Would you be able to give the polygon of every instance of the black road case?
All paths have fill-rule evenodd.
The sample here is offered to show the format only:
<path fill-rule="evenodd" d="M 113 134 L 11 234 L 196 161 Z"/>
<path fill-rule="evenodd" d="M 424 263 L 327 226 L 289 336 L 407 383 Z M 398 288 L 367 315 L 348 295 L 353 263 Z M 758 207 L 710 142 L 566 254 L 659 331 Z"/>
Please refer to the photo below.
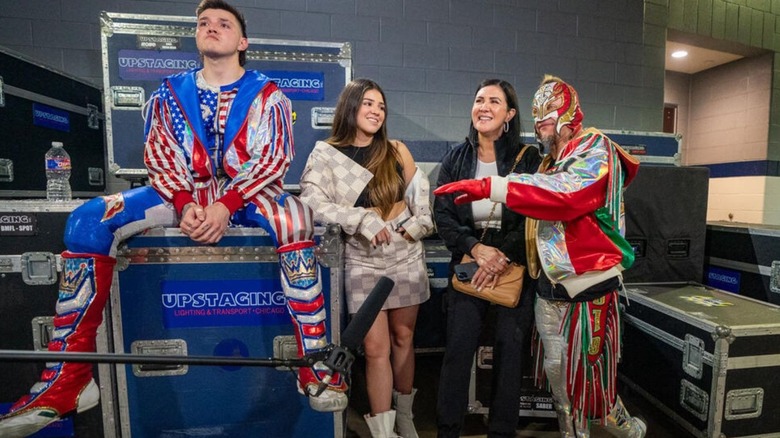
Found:
<path fill-rule="evenodd" d="M 493 352 L 495 320 L 495 306 L 490 307 L 480 338 L 479 346 L 475 355 L 470 382 L 468 412 L 472 414 L 481 414 L 488 417 L 490 406 L 493 376 Z M 523 359 L 522 366 L 523 368 L 519 417 L 536 417 L 555 418 L 557 414 L 554 408 L 552 396 L 549 391 L 537 387 L 534 381 L 533 367 L 535 359 L 531 354 L 531 336 L 525 341 L 529 352 Z"/>
<path fill-rule="evenodd" d="M 722 222 L 712 222 L 707 225 L 706 236 L 706 283 L 714 287 L 775 304 L 780 304 L 780 226 Z"/>
<path fill-rule="evenodd" d="M 58 293 L 58 272 L 61 267 L 59 255 L 65 248 L 62 239 L 67 216 L 83 201 L 51 202 L 40 200 L 17 201 L 4 199 L 0 204 L 0 322 L 0 350 L 46 350 L 53 326 L 53 320 Z M 45 366 L 44 362 L 0 362 L 0 412 L 6 412 L 10 405 L 27 392 L 38 379 Z M 112 436 L 111 423 L 107 420 L 105 429 L 100 407 L 96 407 L 74 417 L 67 417 L 45 428 L 42 437 L 97 437 Z M 94 373 L 101 387 L 101 406 L 104 408 L 112 403 L 113 396 L 109 393 L 104 393 L 105 383 L 110 381 L 108 365 L 95 366 Z M 98 350 L 106 351 L 107 343 L 105 324 L 98 331 Z"/>
<path fill-rule="evenodd" d="M 446 327 L 445 301 L 448 285 L 450 252 L 439 238 L 431 238 L 424 241 L 426 267 L 430 288 L 430 298 L 419 306 L 414 336 L 415 353 L 438 353 L 443 352 L 445 347 Z"/>
<path fill-rule="evenodd" d="M 104 125 L 102 112 L 102 94 L 99 88 L 42 65 L 6 49 L 0 48 L 0 130 L 3 134 L 0 140 L 0 197 L 13 198 L 45 197 L 46 183 L 44 157 L 53 141 L 61 141 L 71 158 L 72 166 L 70 181 L 74 197 L 93 197 L 105 193 L 105 170 Z"/>
<path fill-rule="evenodd" d="M 703 282 L 706 222 L 709 170 L 703 167 L 677 167 L 642 164 L 634 181 L 628 187 L 625 194 L 626 224 L 626 238 L 634 249 L 636 258 L 633 266 L 624 272 L 624 280 L 629 283 L 694 281 Z"/>
<path fill-rule="evenodd" d="M 619 370 L 620 379 L 697 437 L 780 437 L 780 419 L 777 415 L 777 408 L 780 404 L 780 307 L 694 283 L 627 284 L 627 292 L 621 298 L 626 310 L 624 314 L 623 357 Z"/>

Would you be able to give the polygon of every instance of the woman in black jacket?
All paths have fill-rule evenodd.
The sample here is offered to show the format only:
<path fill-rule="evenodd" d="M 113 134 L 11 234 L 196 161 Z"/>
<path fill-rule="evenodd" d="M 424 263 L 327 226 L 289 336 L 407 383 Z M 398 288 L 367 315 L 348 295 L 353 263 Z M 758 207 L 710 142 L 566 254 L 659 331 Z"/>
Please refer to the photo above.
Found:
<path fill-rule="evenodd" d="M 475 94 L 468 139 L 444 155 L 437 182 L 437 186 L 464 179 L 482 178 L 491 175 L 505 176 L 510 173 L 534 173 L 542 158 L 537 148 L 528 146 L 520 160 L 515 162 L 523 147 L 520 140 L 520 120 L 516 93 L 511 84 L 498 78 L 482 81 Z M 512 262 L 525 265 L 525 217 L 512 211 L 502 204 L 495 205 L 488 200 L 462 205 L 455 205 L 453 195 L 436 196 L 434 207 L 434 216 L 439 235 L 452 253 L 449 276 L 464 254 L 470 254 L 480 266 L 471 281 L 477 287 L 491 287 Z M 460 433 L 467 407 L 469 383 L 472 361 L 491 303 L 456 291 L 450 286 L 447 295 L 447 340 L 440 380 L 437 405 L 438 437 L 457 437 Z M 495 305 L 493 364 L 488 436 L 514 436 L 519 413 L 523 360 L 530 360 L 530 348 L 528 344 L 533 323 L 533 291 L 530 278 L 526 276 L 521 300 L 515 309 Z"/>

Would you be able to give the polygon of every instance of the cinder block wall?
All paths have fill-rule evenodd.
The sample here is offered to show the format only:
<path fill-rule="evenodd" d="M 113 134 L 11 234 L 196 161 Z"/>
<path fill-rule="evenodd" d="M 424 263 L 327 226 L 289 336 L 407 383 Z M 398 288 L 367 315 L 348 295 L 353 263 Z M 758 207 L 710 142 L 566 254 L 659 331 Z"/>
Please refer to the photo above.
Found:
<path fill-rule="evenodd" d="M 472 95 L 478 82 L 487 77 L 499 77 L 513 82 L 526 109 L 521 113 L 525 129 L 530 130 L 530 98 L 543 73 L 554 73 L 573 83 L 580 91 L 587 124 L 606 129 L 657 131 L 661 129 L 664 73 L 664 26 L 644 23 L 644 2 L 640 0 L 561 0 L 552 2 L 529 0 L 233 0 L 246 16 L 251 37 L 348 42 L 353 43 L 354 77 L 372 77 L 386 89 L 390 112 L 388 126 L 393 136 L 410 141 L 457 141 L 466 136 Z M 0 44 L 85 80 L 101 85 L 99 11 L 171 15 L 193 15 L 197 1 L 68 0 L 0 0 Z"/>
<path fill-rule="evenodd" d="M 248 18 L 250 36 L 283 39 L 352 42 L 355 77 L 366 76 L 377 80 L 387 91 L 390 114 L 387 122 L 392 136 L 410 142 L 455 142 L 466 136 L 471 100 L 476 84 L 487 76 L 510 80 L 516 87 L 521 100 L 528 108 L 533 91 L 544 73 L 554 73 L 573 83 L 580 92 L 587 124 L 606 129 L 661 131 L 664 96 L 664 55 L 666 28 L 778 51 L 780 44 L 780 2 L 773 0 L 567 0 L 549 1 L 527 0 L 233 0 Z M 197 1 L 73 0 L 0 0 L 0 44 L 85 80 L 101 85 L 99 11 L 167 15 L 193 15 Z M 780 106 L 775 104 L 780 93 L 780 58 L 774 53 L 766 168 L 777 172 L 780 155 Z M 525 130 L 530 130 L 530 109 L 521 113 Z M 764 204 L 775 205 L 774 200 L 764 198 Z M 768 172 L 760 178 L 776 178 Z M 767 180 L 766 187 L 777 185 Z"/>

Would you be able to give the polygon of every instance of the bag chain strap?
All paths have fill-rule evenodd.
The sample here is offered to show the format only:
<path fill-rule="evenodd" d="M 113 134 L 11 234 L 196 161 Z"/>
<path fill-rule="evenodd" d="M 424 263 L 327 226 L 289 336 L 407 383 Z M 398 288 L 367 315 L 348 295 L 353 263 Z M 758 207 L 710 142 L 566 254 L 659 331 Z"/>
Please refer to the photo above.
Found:
<path fill-rule="evenodd" d="M 496 208 L 499 202 L 494 202 L 486 223 L 489 225 L 485 227 L 478 243 L 482 243 L 485 237 L 490 224 L 493 219 Z M 511 169 L 509 173 L 513 173 L 521 160 L 525 152 L 529 145 L 525 145 L 518 154 Z"/>

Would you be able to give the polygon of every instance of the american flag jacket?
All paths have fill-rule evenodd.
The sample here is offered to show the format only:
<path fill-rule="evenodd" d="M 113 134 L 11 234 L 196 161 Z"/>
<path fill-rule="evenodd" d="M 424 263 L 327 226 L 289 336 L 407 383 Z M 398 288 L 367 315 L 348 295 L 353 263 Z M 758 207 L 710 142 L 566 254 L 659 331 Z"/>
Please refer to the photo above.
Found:
<path fill-rule="evenodd" d="M 294 155 L 291 110 L 290 102 L 270 79 L 257 71 L 248 70 L 236 83 L 221 88 L 221 92 L 235 90 L 235 97 L 232 102 L 225 123 L 221 162 L 215 163 L 208 152 L 214 145 L 209 143 L 202 115 L 197 84 L 197 69 L 166 77 L 147 103 L 144 159 L 151 185 L 165 201 L 173 204 L 179 214 L 185 204 L 193 201 L 204 206 L 220 201 L 233 213 L 243 207 L 265 187 L 274 184 L 281 187 L 284 175 Z"/>

